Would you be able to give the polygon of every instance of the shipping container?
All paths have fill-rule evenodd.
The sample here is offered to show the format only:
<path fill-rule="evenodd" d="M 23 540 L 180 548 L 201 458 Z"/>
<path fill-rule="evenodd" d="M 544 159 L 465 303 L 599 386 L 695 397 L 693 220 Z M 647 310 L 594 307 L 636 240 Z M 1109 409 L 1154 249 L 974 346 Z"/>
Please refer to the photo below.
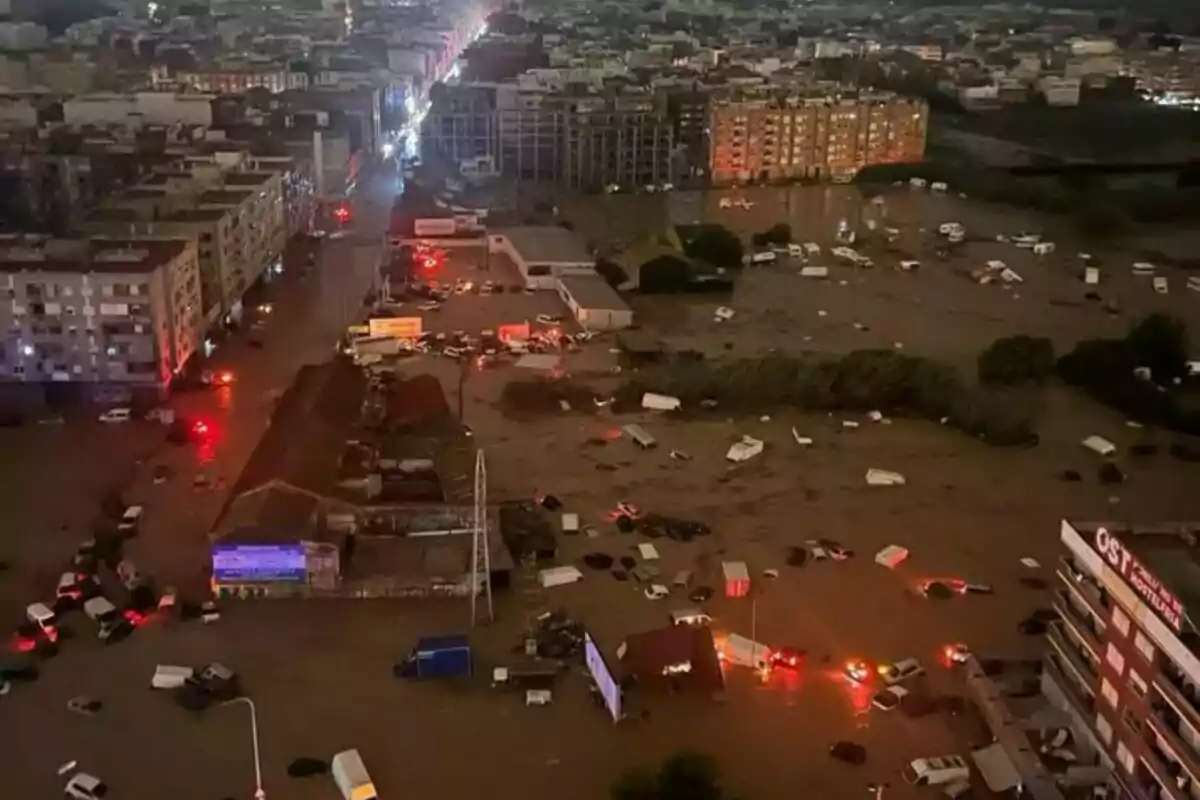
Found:
<path fill-rule="evenodd" d="M 748 569 L 744 562 L 722 562 L 722 571 L 725 587 L 725 596 L 729 598 L 745 597 L 750 593 L 751 584 Z"/>

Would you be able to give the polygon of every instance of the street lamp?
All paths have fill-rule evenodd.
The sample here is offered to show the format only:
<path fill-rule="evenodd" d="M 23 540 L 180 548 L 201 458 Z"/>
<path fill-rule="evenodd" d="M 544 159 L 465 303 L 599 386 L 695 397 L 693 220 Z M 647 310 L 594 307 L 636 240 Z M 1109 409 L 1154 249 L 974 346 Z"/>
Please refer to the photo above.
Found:
<path fill-rule="evenodd" d="M 869 791 L 873 793 L 875 800 L 882 800 L 884 791 L 889 788 L 889 784 L 885 783 L 878 783 L 876 784 L 871 784 L 867 787 Z"/>
<path fill-rule="evenodd" d="M 254 702 L 248 697 L 242 696 L 227 701 L 221 705 L 230 705 L 235 703 L 244 702 L 250 709 L 251 728 L 256 789 L 253 800 L 265 800 L 266 795 L 262 787 L 261 767 L 256 708 Z"/>

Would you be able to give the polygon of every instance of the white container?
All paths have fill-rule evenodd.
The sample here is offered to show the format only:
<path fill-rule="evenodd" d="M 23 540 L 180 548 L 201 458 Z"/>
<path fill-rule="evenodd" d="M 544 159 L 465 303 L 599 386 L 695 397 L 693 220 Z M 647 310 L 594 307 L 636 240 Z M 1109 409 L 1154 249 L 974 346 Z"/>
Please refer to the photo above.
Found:
<path fill-rule="evenodd" d="M 770 662 L 770 649 L 765 645 L 737 634 L 730 634 L 726 639 L 720 653 L 722 658 L 726 663 L 758 669 L 764 669 L 768 667 Z"/>
<path fill-rule="evenodd" d="M 580 529 L 579 515 L 576 513 L 564 513 L 562 516 L 562 530 L 564 534 L 577 534 Z"/>
<path fill-rule="evenodd" d="M 1092 267 L 1087 267 L 1084 272 L 1084 282 L 1088 285 L 1098 285 L 1100 281 L 1100 273 L 1098 268 Z"/>
<path fill-rule="evenodd" d="M 1155 292 L 1161 294 L 1167 294 L 1169 291 L 1169 285 L 1166 277 L 1153 277 L 1152 285 Z"/>
<path fill-rule="evenodd" d="M 654 561 L 659 559 L 659 553 L 653 545 L 648 543 L 642 543 L 637 546 L 639 554 L 642 560 L 647 561 Z"/>
<path fill-rule="evenodd" d="M 755 457 L 763 451 L 764 447 L 764 442 L 749 436 L 743 436 L 743 439 L 730 447 L 727 453 L 727 460 L 734 462 L 743 462 Z"/>
<path fill-rule="evenodd" d="M 801 268 L 799 273 L 801 277 L 808 278 L 822 279 L 829 277 L 829 271 L 828 267 L 820 266 L 807 266 Z"/>
<path fill-rule="evenodd" d="M 881 550 L 876 554 L 874 559 L 877 564 L 893 569 L 908 558 L 909 552 L 906 548 L 896 545 L 889 545 Z"/>
<path fill-rule="evenodd" d="M 166 665 L 159 664 L 156 669 L 151 681 L 151 688 L 164 690 L 182 687 L 186 681 L 194 676 L 195 670 L 190 667 Z"/>
<path fill-rule="evenodd" d="M 538 577 L 539 583 L 542 588 L 551 588 L 581 581 L 583 576 L 580 570 L 573 566 L 569 565 L 549 568 L 541 570 Z"/>
<path fill-rule="evenodd" d="M 906 479 L 902 474 L 897 472 L 886 470 L 872 468 L 867 471 L 865 478 L 867 484 L 871 486 L 902 486 L 906 484 Z"/>
<path fill-rule="evenodd" d="M 372 781 L 357 750 L 352 749 L 335 754 L 331 762 L 331 772 L 335 782 L 343 796 L 344 800 L 377 800 L 378 796 Z"/>
<path fill-rule="evenodd" d="M 681 402 L 678 398 L 661 394 L 647 392 L 643 395 L 642 402 L 643 409 L 665 411 L 672 411 L 680 408 Z"/>
<path fill-rule="evenodd" d="M 1084 439 L 1081 443 L 1084 447 L 1102 456 L 1107 457 L 1116 453 L 1117 448 L 1112 442 L 1095 434 Z"/>

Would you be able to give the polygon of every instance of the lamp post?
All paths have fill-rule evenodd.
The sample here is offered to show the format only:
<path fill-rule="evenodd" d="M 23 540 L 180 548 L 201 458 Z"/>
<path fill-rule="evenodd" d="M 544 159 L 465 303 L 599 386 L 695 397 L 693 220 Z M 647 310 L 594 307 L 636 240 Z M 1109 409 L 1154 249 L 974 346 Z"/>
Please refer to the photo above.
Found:
<path fill-rule="evenodd" d="M 877 783 L 868 785 L 868 791 L 874 794 L 874 800 L 882 800 L 884 791 L 889 788 L 889 784 L 885 783 Z"/>
<path fill-rule="evenodd" d="M 256 708 L 254 702 L 248 697 L 243 696 L 227 701 L 222 705 L 230 705 L 235 703 L 244 702 L 250 709 L 251 728 L 256 789 L 253 800 L 265 800 L 266 794 L 262 787 L 262 780 Z"/>

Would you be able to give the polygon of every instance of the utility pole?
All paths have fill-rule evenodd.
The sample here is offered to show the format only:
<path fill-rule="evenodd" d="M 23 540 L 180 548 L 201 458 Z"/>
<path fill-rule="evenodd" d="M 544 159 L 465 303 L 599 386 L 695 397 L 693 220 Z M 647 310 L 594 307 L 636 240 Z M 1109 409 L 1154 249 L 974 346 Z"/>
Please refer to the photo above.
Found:
<path fill-rule="evenodd" d="M 490 581 L 490 551 L 488 533 L 487 482 L 486 465 L 484 453 L 481 449 L 476 452 L 474 493 L 473 538 L 471 577 L 471 627 L 475 626 L 479 620 L 478 598 L 483 595 L 486 601 L 486 622 L 491 623 L 494 619 L 492 589 Z"/>

